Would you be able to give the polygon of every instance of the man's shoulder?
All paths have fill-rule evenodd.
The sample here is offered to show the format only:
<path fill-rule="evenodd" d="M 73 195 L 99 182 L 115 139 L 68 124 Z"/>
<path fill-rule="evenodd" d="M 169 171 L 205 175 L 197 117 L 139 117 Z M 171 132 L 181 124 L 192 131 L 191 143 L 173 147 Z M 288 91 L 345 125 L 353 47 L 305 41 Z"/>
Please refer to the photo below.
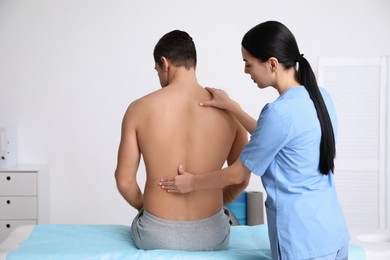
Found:
<path fill-rule="evenodd" d="M 158 101 L 155 100 L 158 99 L 161 94 L 161 89 L 154 91 L 143 96 L 135 100 L 130 103 L 129 108 L 134 109 L 141 107 L 144 107 L 154 103 Z"/>
<path fill-rule="evenodd" d="M 124 116 L 124 121 L 127 122 L 139 122 L 140 119 L 147 117 L 148 113 L 153 110 L 156 102 L 153 93 L 155 92 L 153 92 L 134 100 L 130 102 L 132 103 L 129 104 Z"/>

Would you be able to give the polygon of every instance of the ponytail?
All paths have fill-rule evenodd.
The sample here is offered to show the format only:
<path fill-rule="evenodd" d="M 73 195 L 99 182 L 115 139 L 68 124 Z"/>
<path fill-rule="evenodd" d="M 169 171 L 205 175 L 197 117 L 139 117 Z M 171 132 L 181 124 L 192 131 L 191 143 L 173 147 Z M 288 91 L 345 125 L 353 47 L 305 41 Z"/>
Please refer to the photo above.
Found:
<path fill-rule="evenodd" d="M 301 53 L 295 60 L 298 64 L 298 79 L 301 84 L 305 87 L 308 92 L 310 97 L 314 104 L 321 127 L 321 131 L 320 156 L 319 168 L 320 172 L 324 175 L 328 175 L 331 170 L 332 174 L 334 171 L 334 160 L 336 152 L 334 132 L 329 114 L 324 101 L 317 84 L 315 76 L 309 63 L 303 56 Z"/>

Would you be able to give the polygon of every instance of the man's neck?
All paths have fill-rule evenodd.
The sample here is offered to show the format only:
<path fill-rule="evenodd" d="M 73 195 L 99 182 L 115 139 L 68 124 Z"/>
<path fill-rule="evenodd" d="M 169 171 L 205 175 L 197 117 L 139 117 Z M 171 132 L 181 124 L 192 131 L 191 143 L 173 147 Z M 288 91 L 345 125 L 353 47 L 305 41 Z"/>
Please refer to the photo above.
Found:
<path fill-rule="evenodd" d="M 197 86 L 199 85 L 196 77 L 195 68 L 186 69 L 185 67 L 174 67 L 169 71 L 168 82 L 168 86 L 176 87 L 192 87 L 196 85 Z"/>

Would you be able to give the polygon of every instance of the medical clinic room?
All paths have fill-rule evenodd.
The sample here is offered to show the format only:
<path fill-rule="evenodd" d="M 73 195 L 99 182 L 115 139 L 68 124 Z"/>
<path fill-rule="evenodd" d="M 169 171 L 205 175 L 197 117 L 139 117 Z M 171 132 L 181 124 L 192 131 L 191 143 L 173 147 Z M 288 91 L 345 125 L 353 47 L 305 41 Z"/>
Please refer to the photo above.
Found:
<path fill-rule="evenodd" d="M 264 1 L 260 0 L 136 1 L 114 0 L 0 0 L 0 260 L 84 259 L 111 260 L 188 260 L 208 259 L 239 260 L 337 260 L 390 260 L 390 1 L 386 0 L 295 0 Z"/>

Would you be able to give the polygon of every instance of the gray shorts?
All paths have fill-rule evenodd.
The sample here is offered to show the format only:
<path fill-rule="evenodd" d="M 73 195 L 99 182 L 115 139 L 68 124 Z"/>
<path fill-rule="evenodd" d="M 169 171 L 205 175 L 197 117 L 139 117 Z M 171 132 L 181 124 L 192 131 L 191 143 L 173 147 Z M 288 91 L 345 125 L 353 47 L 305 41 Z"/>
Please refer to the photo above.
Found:
<path fill-rule="evenodd" d="M 140 249 L 150 250 L 155 249 L 169 249 L 176 250 L 199 251 L 203 251 L 222 250 L 227 249 L 229 243 L 230 229 L 230 218 L 228 210 L 223 209 L 216 214 L 207 218 L 195 221 L 176 221 L 161 219 L 151 214 L 144 210 L 140 211 L 133 221 L 131 229 L 132 238 L 136 246 Z"/>

